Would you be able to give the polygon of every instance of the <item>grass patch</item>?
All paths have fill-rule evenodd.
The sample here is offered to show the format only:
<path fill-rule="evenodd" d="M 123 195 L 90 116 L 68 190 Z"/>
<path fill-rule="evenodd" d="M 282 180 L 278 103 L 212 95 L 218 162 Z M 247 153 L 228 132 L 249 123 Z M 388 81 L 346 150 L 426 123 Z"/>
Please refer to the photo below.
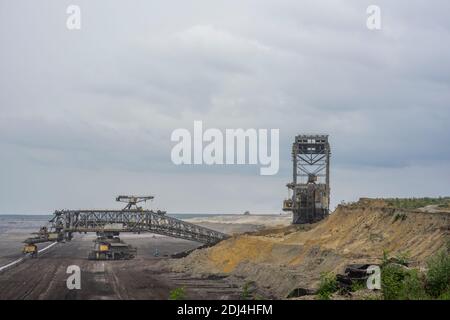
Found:
<path fill-rule="evenodd" d="M 365 280 L 360 280 L 362 281 L 354 281 L 351 285 L 350 291 L 353 292 L 355 292 L 361 290 L 366 289 L 367 285 Z"/>
<path fill-rule="evenodd" d="M 184 287 L 181 287 L 177 288 L 173 289 L 175 290 L 170 291 L 169 296 L 169 300 L 185 300 L 186 298 L 186 293 Z"/>
<path fill-rule="evenodd" d="M 321 273 L 319 288 L 317 294 L 319 299 L 324 300 L 329 300 L 332 294 L 338 291 L 338 285 L 335 274 L 331 272 Z"/>
<path fill-rule="evenodd" d="M 392 257 L 387 250 L 384 250 L 383 253 L 382 261 L 381 265 L 382 269 L 383 267 L 393 263 L 405 266 L 409 266 L 408 265 L 410 261 L 410 253 L 408 252 L 401 252 L 396 255 Z"/>
<path fill-rule="evenodd" d="M 250 285 L 251 284 L 250 282 L 246 282 L 243 286 L 241 296 L 242 299 L 247 299 L 251 298 Z"/>

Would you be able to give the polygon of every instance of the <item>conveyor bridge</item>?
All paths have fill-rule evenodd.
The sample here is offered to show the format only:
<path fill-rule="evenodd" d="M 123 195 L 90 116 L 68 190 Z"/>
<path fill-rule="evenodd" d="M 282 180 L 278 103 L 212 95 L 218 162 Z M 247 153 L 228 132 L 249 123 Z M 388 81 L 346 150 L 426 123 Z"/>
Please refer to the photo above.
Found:
<path fill-rule="evenodd" d="M 178 238 L 194 241 L 209 245 L 214 244 L 229 237 L 228 235 L 223 233 L 169 216 L 163 211 L 144 210 L 140 207 L 137 207 L 135 201 L 133 206 L 128 205 L 122 210 L 65 210 L 55 211 L 53 218 L 50 221 L 50 228 L 44 227 L 37 233 L 35 237 L 28 238 L 24 242 L 30 244 L 51 241 L 56 241 L 71 240 L 73 233 L 77 233 L 96 232 L 97 234 L 108 233 L 115 233 L 128 232 L 137 233 L 148 232 Z M 119 202 L 121 198 L 126 196 L 119 196 L 117 199 Z"/>

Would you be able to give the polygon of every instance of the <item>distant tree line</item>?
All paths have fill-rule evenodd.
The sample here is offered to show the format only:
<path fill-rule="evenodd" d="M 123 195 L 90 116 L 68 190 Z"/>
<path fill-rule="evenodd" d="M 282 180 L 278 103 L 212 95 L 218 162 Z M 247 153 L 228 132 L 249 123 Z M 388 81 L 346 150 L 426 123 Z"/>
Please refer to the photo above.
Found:
<path fill-rule="evenodd" d="M 423 207 L 430 205 L 435 205 L 441 208 L 450 208 L 450 197 L 439 197 L 435 198 L 429 197 L 424 197 L 422 198 L 388 198 L 384 199 L 389 205 L 398 208 L 415 209 Z"/>

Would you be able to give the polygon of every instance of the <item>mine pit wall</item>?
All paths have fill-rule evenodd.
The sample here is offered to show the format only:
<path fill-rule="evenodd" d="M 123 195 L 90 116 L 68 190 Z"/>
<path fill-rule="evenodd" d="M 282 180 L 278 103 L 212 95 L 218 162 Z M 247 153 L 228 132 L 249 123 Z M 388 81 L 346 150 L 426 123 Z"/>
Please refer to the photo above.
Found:
<path fill-rule="evenodd" d="M 446 247 L 449 240 L 450 222 L 450 213 L 429 213 L 378 206 L 374 203 L 340 206 L 329 217 L 315 225 L 312 229 L 305 231 L 300 230 L 285 234 L 279 229 L 272 234 L 266 230 L 263 236 L 257 234 L 236 236 L 208 249 L 198 250 L 185 258 L 171 263 L 173 270 L 188 272 L 201 275 L 208 274 L 223 274 L 245 278 L 248 281 L 255 281 L 259 288 L 275 298 L 284 298 L 294 289 L 299 287 L 310 288 L 317 287 L 320 273 L 330 271 L 342 273 L 347 264 L 362 263 L 380 264 L 384 249 L 393 255 L 408 252 L 410 258 L 415 266 L 423 266 L 428 258 Z"/>

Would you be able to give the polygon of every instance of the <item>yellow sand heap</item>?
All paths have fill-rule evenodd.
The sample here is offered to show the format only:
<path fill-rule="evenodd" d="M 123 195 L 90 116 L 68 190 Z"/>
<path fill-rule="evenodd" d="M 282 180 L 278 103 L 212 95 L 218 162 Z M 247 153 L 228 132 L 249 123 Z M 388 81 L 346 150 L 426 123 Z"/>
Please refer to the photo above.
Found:
<path fill-rule="evenodd" d="M 340 206 L 326 219 L 316 224 L 309 230 L 299 230 L 293 227 L 280 228 L 250 235 L 241 235 L 222 242 L 211 248 L 195 252 L 186 258 L 183 262 L 195 269 L 197 265 L 209 266 L 212 271 L 230 273 L 240 264 L 246 262 L 262 264 L 273 264 L 287 266 L 295 266 L 307 263 L 311 263 L 311 259 L 326 262 L 327 256 L 334 257 L 337 263 L 331 265 L 338 269 L 348 262 L 375 261 L 380 259 L 385 249 L 392 254 L 399 253 L 407 253 L 413 261 L 422 262 L 428 257 L 444 247 L 448 238 L 450 223 L 450 213 L 425 213 L 418 211 L 408 211 L 390 208 L 382 201 L 363 199 L 355 205 Z"/>

